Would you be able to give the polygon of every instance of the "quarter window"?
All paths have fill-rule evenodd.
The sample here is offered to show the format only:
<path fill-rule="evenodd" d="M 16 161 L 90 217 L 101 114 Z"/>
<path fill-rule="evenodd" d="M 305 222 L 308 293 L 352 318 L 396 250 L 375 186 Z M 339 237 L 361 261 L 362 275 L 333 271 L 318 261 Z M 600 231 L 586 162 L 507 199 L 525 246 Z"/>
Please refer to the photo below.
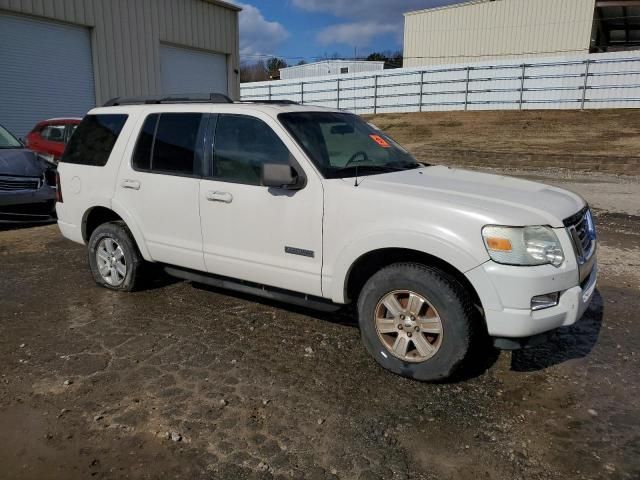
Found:
<path fill-rule="evenodd" d="M 106 165 L 112 150 L 126 122 L 128 116 L 124 114 L 102 114 L 100 115 L 88 115 L 82 120 L 67 146 L 64 154 L 60 161 L 64 163 L 69 163 L 96 166 L 102 166 Z"/>
<path fill-rule="evenodd" d="M 178 175 L 200 175 L 200 164 L 197 160 L 197 147 L 198 139 L 202 138 L 203 130 L 206 126 L 203 113 L 164 113 L 149 115 L 145 120 L 137 142 L 132 162 L 135 169 L 139 170 Z"/>
<path fill-rule="evenodd" d="M 215 137 L 214 178 L 225 181 L 254 185 L 260 185 L 262 163 L 275 163 L 290 164 L 290 154 L 287 148 L 271 127 L 258 118 L 244 115 L 223 115 L 219 116 L 217 123 Z"/>

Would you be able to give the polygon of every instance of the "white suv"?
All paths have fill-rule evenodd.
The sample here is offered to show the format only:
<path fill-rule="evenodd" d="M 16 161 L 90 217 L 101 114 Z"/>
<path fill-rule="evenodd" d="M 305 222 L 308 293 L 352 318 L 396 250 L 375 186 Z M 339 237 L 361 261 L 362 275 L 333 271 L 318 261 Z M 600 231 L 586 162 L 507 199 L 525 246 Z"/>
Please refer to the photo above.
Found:
<path fill-rule="evenodd" d="M 88 113 L 73 136 L 59 166 L 60 186 L 57 210 L 61 232 L 70 239 L 88 245 L 88 261 L 95 280 L 104 287 L 125 292 L 136 288 L 146 261 L 162 265 L 173 276 L 327 310 L 355 301 L 365 349 L 386 369 L 414 379 L 431 380 L 447 377 L 463 366 L 473 346 L 489 335 L 500 348 L 516 348 L 552 329 L 575 323 L 587 308 L 596 285 L 595 229 L 590 211 L 582 198 L 565 190 L 522 180 L 419 163 L 392 138 L 359 117 L 342 111 L 283 103 L 232 103 L 215 96 L 205 99 L 116 99 Z"/>

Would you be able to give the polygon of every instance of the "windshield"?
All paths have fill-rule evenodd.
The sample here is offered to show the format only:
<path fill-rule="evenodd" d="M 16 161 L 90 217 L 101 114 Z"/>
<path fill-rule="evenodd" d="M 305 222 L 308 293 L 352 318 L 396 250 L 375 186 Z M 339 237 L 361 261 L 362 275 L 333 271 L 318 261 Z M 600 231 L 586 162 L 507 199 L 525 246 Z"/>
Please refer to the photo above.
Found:
<path fill-rule="evenodd" d="M 342 178 L 391 172 L 422 167 L 409 152 L 380 130 L 364 121 L 357 115 L 346 113 L 322 112 L 281 113 L 278 117 L 284 126 L 302 147 L 316 166 L 326 178 Z"/>
<path fill-rule="evenodd" d="M 6 149 L 23 148 L 23 146 L 10 132 L 0 125 L 0 149 Z"/>

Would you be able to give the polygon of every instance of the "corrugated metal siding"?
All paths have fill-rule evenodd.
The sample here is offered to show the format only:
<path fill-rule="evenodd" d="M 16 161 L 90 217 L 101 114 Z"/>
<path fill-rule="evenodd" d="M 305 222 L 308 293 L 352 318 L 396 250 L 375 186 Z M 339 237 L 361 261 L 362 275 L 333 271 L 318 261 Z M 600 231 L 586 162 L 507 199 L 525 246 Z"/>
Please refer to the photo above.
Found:
<path fill-rule="evenodd" d="M 234 72 L 239 67 L 239 46 L 238 13 L 230 8 L 201 0 L 0 0 L 0 11 L 21 13 L 91 27 L 92 58 L 95 77 L 96 102 L 100 104 L 115 96 L 155 94 L 163 92 L 160 74 L 160 43 L 163 42 L 206 50 L 227 55 L 229 95 L 237 99 L 239 95 L 239 75 Z"/>
<path fill-rule="evenodd" d="M 54 22 L 35 20 L 22 16 L 0 14 L 0 122 L 14 134 L 24 137 L 38 121 L 51 117 L 70 116 L 82 116 L 95 105 L 94 83 L 89 28 Z"/>
<path fill-rule="evenodd" d="M 404 50 L 404 67 L 411 67 L 505 58 L 538 53 L 548 56 L 549 52 L 568 53 L 588 52 L 593 21 L 595 0 L 499 0 L 409 13 L 405 15 Z"/>

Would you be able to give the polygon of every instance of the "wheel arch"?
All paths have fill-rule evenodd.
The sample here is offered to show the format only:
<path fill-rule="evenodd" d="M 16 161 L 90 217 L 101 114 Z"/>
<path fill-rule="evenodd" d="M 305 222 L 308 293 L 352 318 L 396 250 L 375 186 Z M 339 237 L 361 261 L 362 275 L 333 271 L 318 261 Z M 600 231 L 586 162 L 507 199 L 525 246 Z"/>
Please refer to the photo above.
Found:
<path fill-rule="evenodd" d="M 482 310 L 482 303 L 476 289 L 467 277 L 455 266 L 443 259 L 423 251 L 407 248 L 393 248 L 380 248 L 364 253 L 351 264 L 344 282 L 344 298 L 348 301 L 357 298 L 362 288 L 368 279 L 378 271 L 394 263 L 409 262 L 421 264 L 439 269 L 460 284 L 470 295 L 474 303 Z"/>
<path fill-rule="evenodd" d="M 101 205 L 97 205 L 90 208 L 84 213 L 82 221 L 82 236 L 85 243 L 88 243 L 92 233 L 98 226 L 104 223 L 116 221 L 123 221 L 131 233 L 135 243 L 144 259 L 148 261 L 152 261 L 142 235 L 130 216 L 126 214 L 126 211 L 120 211 Z"/>

